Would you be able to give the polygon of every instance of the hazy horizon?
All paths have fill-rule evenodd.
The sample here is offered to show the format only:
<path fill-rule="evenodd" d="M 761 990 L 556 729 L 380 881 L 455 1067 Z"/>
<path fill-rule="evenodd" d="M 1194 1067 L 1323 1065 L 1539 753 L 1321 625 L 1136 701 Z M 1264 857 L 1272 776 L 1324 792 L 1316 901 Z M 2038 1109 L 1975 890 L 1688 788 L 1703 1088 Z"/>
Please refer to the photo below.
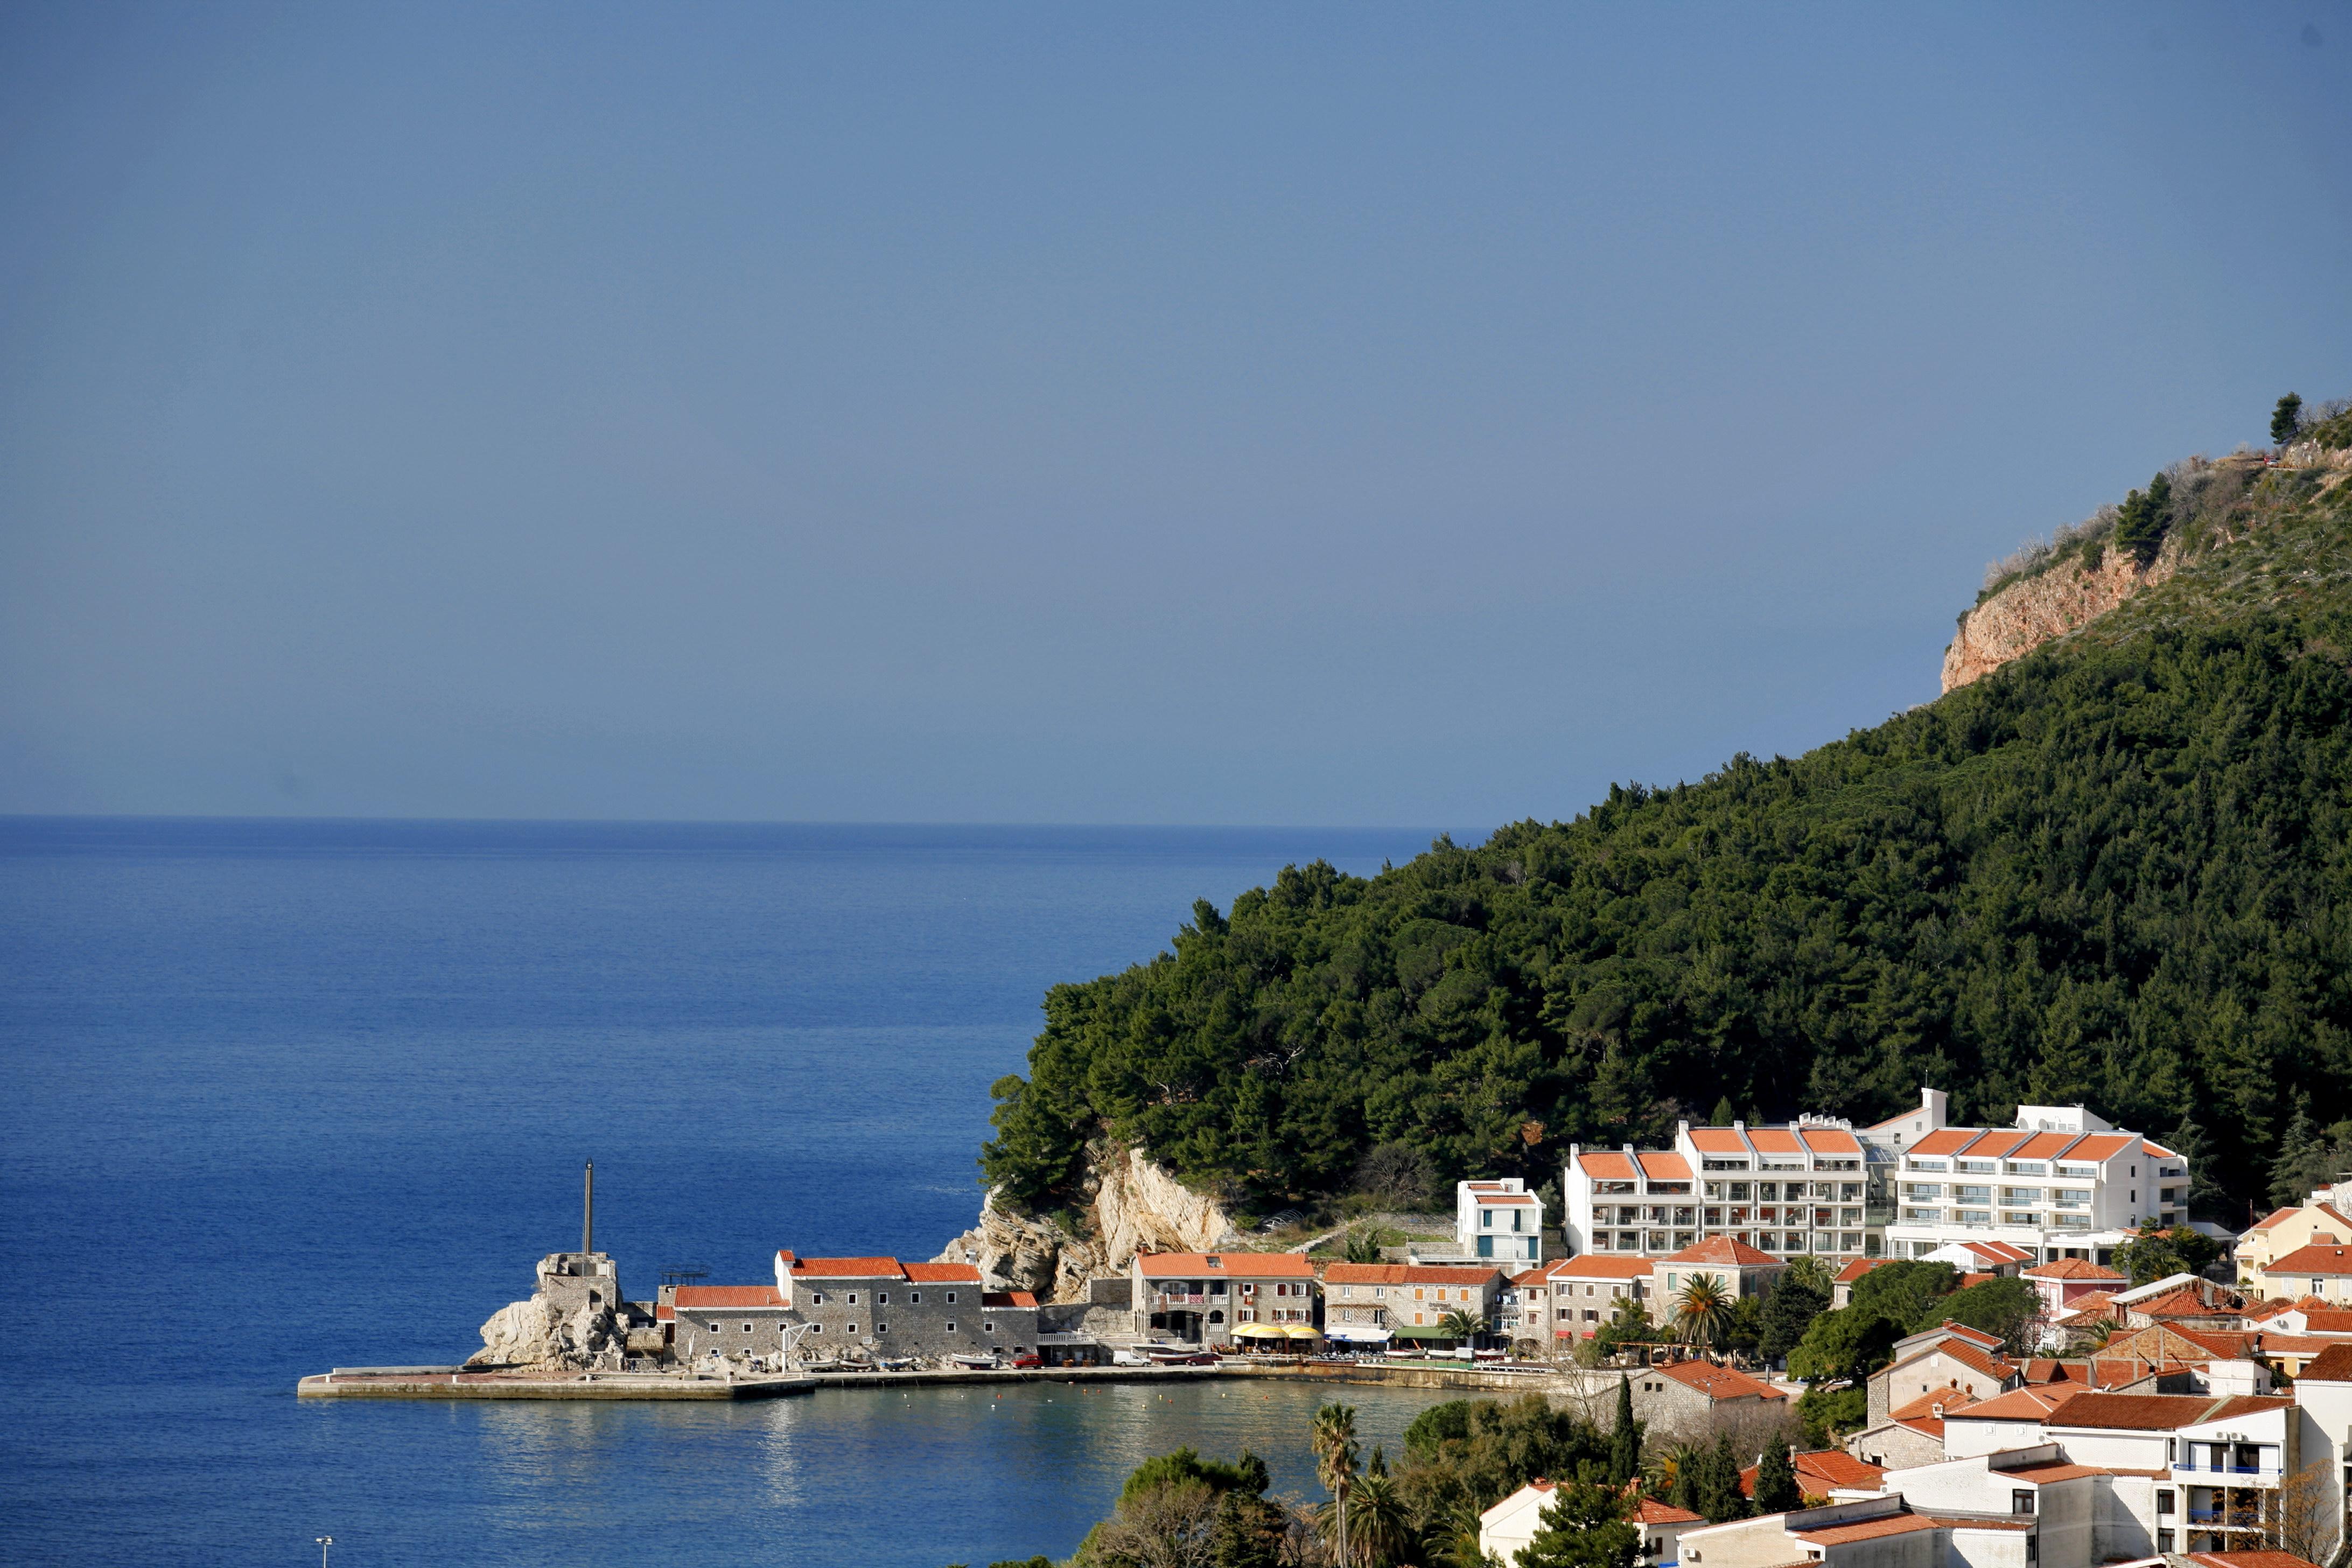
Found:
<path fill-rule="evenodd" d="M 0 31 L 0 811 L 17 816 L 887 825 L 1350 826 L 1571 818 L 1620 782 L 1695 781 L 1738 752 L 1796 754 L 1936 695 L 1939 654 L 1989 561 L 2090 512 L 2178 458 L 2263 440 L 2272 401 L 2352 392 L 2352 13 L 2336 5 L 1898 13 L 1861 6 L 1318 11 L 541 6 L 251 6 L 14 7 Z"/>

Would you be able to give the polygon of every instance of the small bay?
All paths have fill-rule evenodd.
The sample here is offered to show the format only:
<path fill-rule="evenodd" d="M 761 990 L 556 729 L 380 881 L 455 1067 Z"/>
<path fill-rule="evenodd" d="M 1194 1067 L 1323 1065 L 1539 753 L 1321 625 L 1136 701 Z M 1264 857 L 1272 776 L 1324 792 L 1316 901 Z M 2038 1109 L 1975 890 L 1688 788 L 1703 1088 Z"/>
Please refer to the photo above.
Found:
<path fill-rule="evenodd" d="M 668 1563 L 940 1564 L 1069 1551 L 1137 1460 L 1184 1443 L 1267 1457 L 1280 1489 L 1307 1493 L 1303 1433 L 1320 1392 L 1299 1385 L 835 1392 L 766 1406 L 298 1405 L 294 1380 L 333 1364 L 448 1361 L 472 1351 L 482 1318 L 529 1290 L 533 1260 L 577 1240 L 580 1161 L 598 1163 L 597 1238 L 641 1299 L 666 1266 L 698 1264 L 719 1282 L 761 1280 L 773 1248 L 928 1258 L 971 1220 L 992 1080 L 1021 1067 L 1045 987 L 1150 957 L 1204 896 L 1218 903 L 1317 856 L 1360 873 L 1424 848 L 1427 831 L 22 819 L 0 821 L 0 1261 L 37 1327 L 0 1396 L 0 1555 L 12 1562 L 292 1563 L 333 1533 L 340 1563 L 541 1563 L 566 1549 Z M 1393 1440 L 1429 1394 L 1355 1390 L 1367 1443 Z"/>

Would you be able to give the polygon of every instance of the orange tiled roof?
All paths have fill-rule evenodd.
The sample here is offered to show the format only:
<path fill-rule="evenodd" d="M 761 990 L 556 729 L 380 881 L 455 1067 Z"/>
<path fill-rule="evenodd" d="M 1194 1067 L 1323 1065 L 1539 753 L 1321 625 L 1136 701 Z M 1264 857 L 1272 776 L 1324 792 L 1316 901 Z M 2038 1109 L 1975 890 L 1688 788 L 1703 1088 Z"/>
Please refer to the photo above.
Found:
<path fill-rule="evenodd" d="M 903 1278 L 903 1269 L 898 1259 L 887 1257 L 793 1258 L 789 1271 L 795 1277 L 816 1278 Z"/>
<path fill-rule="evenodd" d="M 1936 1418 L 1939 1408 L 1944 1415 L 1956 1415 L 1979 1403 L 1965 1390 L 1954 1387 L 1927 1393 L 1890 1412 L 1890 1420 L 1909 1421 Z"/>
<path fill-rule="evenodd" d="M 1704 1516 L 1645 1496 L 1636 1505 L 1633 1517 L 1636 1521 L 1644 1525 L 1665 1524 L 1685 1524 L 1703 1521 Z"/>
<path fill-rule="evenodd" d="M 780 1309 L 783 1306 L 782 1299 L 774 1286 L 682 1286 L 677 1289 L 673 1299 L 677 1307 L 688 1310 L 733 1310 L 761 1308 Z"/>
<path fill-rule="evenodd" d="M 2314 1244 L 2295 1249 L 2265 1267 L 2264 1272 L 2273 1275 L 2305 1274 L 2325 1276 L 2352 1275 L 2352 1246 Z"/>
<path fill-rule="evenodd" d="M 1801 1130 L 1800 1135 L 1806 1147 L 1817 1154 L 1859 1156 L 1862 1152 L 1860 1144 L 1852 1133 L 1842 1129 L 1829 1128 L 1805 1128 Z"/>
<path fill-rule="evenodd" d="M 1593 1254 L 1584 1254 L 1573 1258 L 1560 1261 L 1555 1277 L 1591 1279 L 1628 1279 L 1649 1276 L 1653 1270 L 1652 1259 Z"/>
<path fill-rule="evenodd" d="M 1783 1261 L 1730 1237 L 1711 1237 L 1671 1255 L 1662 1261 L 1671 1264 L 1712 1264 L 1744 1267 L 1773 1266 L 1785 1267 Z"/>
<path fill-rule="evenodd" d="M 2122 1283 L 2126 1277 L 2113 1269 L 2081 1258 L 2066 1258 L 2022 1269 L 2022 1277 L 2029 1279 L 2093 1279 Z"/>
<path fill-rule="evenodd" d="M 2305 1365 L 2296 1381 L 2352 1382 L 2352 1342 L 2332 1346 Z"/>
<path fill-rule="evenodd" d="M 1732 1128 L 1692 1128 L 1688 1133 L 1693 1145 L 1704 1153 L 1730 1154 L 1745 1154 L 1748 1150 L 1739 1132 Z"/>
<path fill-rule="evenodd" d="M 1688 1162 L 1680 1154 L 1668 1152 L 1644 1152 L 1636 1156 L 1646 1176 L 1653 1180 L 1691 1180 L 1692 1173 Z"/>
<path fill-rule="evenodd" d="M 2025 1132 L 2000 1131 L 1988 1131 L 1981 1141 L 1971 1143 L 1966 1151 L 1970 1158 L 1993 1159 L 2015 1157 L 2014 1152 L 2020 1146 L 2029 1142 L 2032 1135 Z"/>
<path fill-rule="evenodd" d="M 1965 1148 L 1980 1134 L 1980 1129 L 1948 1127 L 1929 1133 L 1911 1148 L 1910 1152 L 1914 1156 L 1936 1156 L 1954 1154 Z"/>
<path fill-rule="evenodd" d="M 1602 1180 L 1633 1180 L 1636 1173 L 1633 1161 L 1620 1152 L 1580 1152 L 1577 1157 L 1580 1167 L 1588 1177 Z"/>
<path fill-rule="evenodd" d="M 2019 1388 L 1972 1406 L 1964 1413 L 1967 1419 L 2021 1420 L 2039 1422 L 2052 1417 L 2060 1406 L 2080 1398 L 2092 1396 L 2086 1393 L 2053 1385 L 2038 1388 Z M 1948 1417 L 1964 1414 L 1948 1408 Z"/>
<path fill-rule="evenodd" d="M 1038 1304 L 1034 1294 L 1024 1289 L 1006 1292 L 983 1292 L 981 1302 L 984 1308 L 1035 1308 Z"/>
<path fill-rule="evenodd" d="M 2090 1134 L 2070 1147 L 2064 1157 L 2070 1162 L 2102 1163 L 2120 1152 L 2134 1140 L 2129 1134 Z"/>
<path fill-rule="evenodd" d="M 935 1263 L 907 1263 L 902 1266 L 906 1279 L 915 1283 L 970 1284 L 976 1285 L 982 1283 L 980 1270 L 971 1264 Z"/>
<path fill-rule="evenodd" d="M 1907 1513 L 1811 1530 L 1791 1532 L 1799 1539 L 1814 1545 L 1830 1546 L 1939 1528 L 1936 1521 L 1924 1516 Z"/>
<path fill-rule="evenodd" d="M 1881 1258 L 1856 1259 L 1844 1266 L 1835 1277 L 1835 1283 L 1850 1284 L 1872 1270 L 1894 1259 Z"/>
<path fill-rule="evenodd" d="M 1485 1289 L 1501 1271 L 1494 1268 L 1460 1265 L 1362 1264 L 1337 1262 L 1328 1265 L 1324 1276 L 1326 1284 L 1416 1285 Z"/>
<path fill-rule="evenodd" d="M 2065 1402 L 2063 1411 L 2053 1414 L 2051 1424 L 2063 1426 L 2116 1430 L 2161 1431 L 2204 1419 L 2214 1402 L 2208 1397 L 2198 1395 L 2146 1394 L 2090 1392 L 2080 1394 Z"/>
<path fill-rule="evenodd" d="M 2001 1470 L 1999 1474 L 2034 1484 L 2044 1484 L 2109 1473 L 2100 1468 L 2068 1463 L 2039 1465 Z"/>
<path fill-rule="evenodd" d="M 1717 1401 L 1747 1397 L 1779 1400 L 1787 1398 L 1784 1393 L 1736 1370 L 1696 1361 L 1677 1363 L 1654 1370 Z"/>
<path fill-rule="evenodd" d="M 2193 1561 L 2208 1568 L 2317 1568 L 2316 1564 L 2290 1552 L 2275 1550 L 2254 1550 L 2225 1552 L 2200 1552 L 2186 1554 Z"/>
<path fill-rule="evenodd" d="M 1144 1279 L 1194 1277 L 1312 1279 L 1314 1267 L 1304 1255 L 1288 1253 L 1213 1253 L 1186 1252 L 1138 1255 L 1137 1261 Z"/>
<path fill-rule="evenodd" d="M 2014 1160 L 2030 1161 L 2043 1161 L 2053 1159 L 2077 1135 L 2067 1133 L 2044 1131 L 2037 1133 L 2015 1149 L 2008 1157 Z"/>
<path fill-rule="evenodd" d="M 1750 1129 L 1749 1141 L 1759 1152 L 1780 1153 L 1799 1153 L 1804 1151 L 1793 1131 L 1785 1127 Z"/>

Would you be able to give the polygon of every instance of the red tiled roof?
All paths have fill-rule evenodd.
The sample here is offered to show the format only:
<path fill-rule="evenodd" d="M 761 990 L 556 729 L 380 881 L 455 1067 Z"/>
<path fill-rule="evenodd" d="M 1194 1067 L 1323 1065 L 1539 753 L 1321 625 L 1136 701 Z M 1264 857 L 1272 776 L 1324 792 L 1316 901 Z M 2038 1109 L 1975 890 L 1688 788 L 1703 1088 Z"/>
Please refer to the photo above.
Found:
<path fill-rule="evenodd" d="M 2031 1137 L 2010 1154 L 2009 1158 L 2021 1161 L 2044 1161 L 2054 1159 L 2066 1145 L 2074 1141 L 2075 1134 L 2044 1131 Z"/>
<path fill-rule="evenodd" d="M 1024 1289 L 1007 1292 L 982 1292 L 982 1303 L 984 1308 L 1034 1308 L 1039 1305 L 1034 1293 Z"/>
<path fill-rule="evenodd" d="M 1979 1129 L 1948 1127 L 1930 1133 L 1912 1147 L 1910 1153 L 1915 1157 L 1955 1154 L 1980 1134 Z"/>
<path fill-rule="evenodd" d="M 2271 1228 L 2301 1211 L 2301 1205 L 2291 1205 L 2276 1209 L 2250 1228 L 2256 1231 Z"/>
<path fill-rule="evenodd" d="M 1826 1498 L 1833 1489 L 1876 1488 L 1885 1470 L 1835 1448 L 1798 1453 L 1790 1456 L 1801 1494 Z M 1760 1466 L 1751 1465 L 1740 1472 L 1741 1493 L 1752 1498 Z"/>
<path fill-rule="evenodd" d="M 902 1266 L 905 1278 L 913 1283 L 982 1284 L 982 1275 L 975 1266 L 963 1263 L 907 1263 Z"/>
<path fill-rule="evenodd" d="M 1802 1146 L 1793 1131 L 1785 1127 L 1754 1128 L 1749 1130 L 1749 1141 L 1759 1152 L 1780 1153 L 1798 1153 L 1803 1152 Z"/>
<path fill-rule="evenodd" d="M 1773 1266 L 1785 1267 L 1783 1261 L 1730 1237 L 1711 1237 L 1671 1255 L 1661 1261 L 1670 1264 L 1713 1264 L 1746 1267 Z"/>
<path fill-rule="evenodd" d="M 2184 1318 L 2205 1317 L 2234 1318 L 2242 1315 L 2233 1310 L 2209 1305 L 2193 1288 L 2184 1287 L 2150 1300 L 2134 1303 L 2131 1310 L 2151 1317 Z"/>
<path fill-rule="evenodd" d="M 795 1278 L 904 1278 L 904 1271 L 898 1260 L 885 1256 L 854 1258 L 795 1258 L 790 1262 L 790 1271 Z"/>
<path fill-rule="evenodd" d="M 1685 1524 L 1703 1521 L 1704 1516 L 1645 1496 L 1637 1502 L 1633 1516 L 1634 1521 L 1645 1525 L 1668 1524 Z"/>
<path fill-rule="evenodd" d="M 2082 1258 L 2065 1258 L 2025 1268 L 2021 1272 L 2023 1279 L 2090 1279 L 2121 1282 L 2127 1277 L 2113 1269 Z"/>
<path fill-rule="evenodd" d="M 2103 1163 L 2122 1152 L 2134 1140 L 2130 1134 L 2094 1134 L 2085 1137 L 2068 1149 L 2065 1157 L 2070 1163 Z"/>
<path fill-rule="evenodd" d="M 2288 1552 L 2273 1550 L 2255 1550 L 2226 1552 L 2199 1552 L 2186 1554 L 2193 1561 L 2209 1568 L 2318 1568 L 2311 1562 Z"/>
<path fill-rule="evenodd" d="M 2305 1332 L 2316 1334 L 2352 1334 L 2352 1310 L 2305 1310 Z"/>
<path fill-rule="evenodd" d="M 1997 1159 L 2014 1156 L 2014 1151 L 2030 1140 L 2031 1134 L 2020 1131 L 1987 1131 L 1981 1140 L 1968 1146 L 1967 1152 L 1970 1158 Z"/>
<path fill-rule="evenodd" d="M 1957 1415 L 1979 1403 L 1968 1391 L 1955 1387 L 1930 1392 L 1890 1412 L 1890 1419 L 1901 1421 L 1935 1419 L 1939 1407 L 1944 1415 Z"/>
<path fill-rule="evenodd" d="M 2052 1426 L 2113 1430 L 2162 1431 L 2202 1419 L 2213 1403 L 2209 1397 L 2197 1395 L 2141 1394 L 2089 1392 L 2074 1395 L 2052 1418 Z"/>
<path fill-rule="evenodd" d="M 1654 1370 L 1717 1401 L 1748 1397 L 1778 1400 L 1786 1398 L 1786 1394 L 1740 1372 L 1696 1361 L 1673 1363 Z"/>
<path fill-rule="evenodd" d="M 2204 1414 L 2200 1419 L 2207 1422 L 2236 1419 L 2244 1416 L 2293 1407 L 2295 1402 L 2290 1397 L 2280 1395 L 2237 1395 L 2228 1397 Z"/>
<path fill-rule="evenodd" d="M 1730 1154 L 1745 1154 L 1748 1150 L 1739 1132 L 1735 1128 L 1692 1128 L 1688 1133 L 1693 1145 L 1704 1153 Z"/>
<path fill-rule="evenodd" d="M 1842 1129 L 1827 1128 L 1805 1128 L 1801 1130 L 1800 1135 L 1806 1147 L 1816 1154 L 1859 1156 L 1862 1152 L 1860 1144 L 1852 1133 Z"/>
<path fill-rule="evenodd" d="M 2352 1382 L 2352 1342 L 2332 1346 L 2307 1363 L 2297 1378 L 2298 1383 L 2314 1381 L 2331 1382 Z"/>
<path fill-rule="evenodd" d="M 1390 1264 L 1360 1264 L 1336 1262 L 1328 1265 L 1324 1277 L 1326 1284 L 1430 1285 L 1484 1289 L 1498 1276 L 1501 1270 L 1489 1267 Z"/>
<path fill-rule="evenodd" d="M 2143 1138 L 2143 1147 L 2150 1156 L 2158 1159 L 2177 1159 L 2180 1157 L 2177 1152 L 2162 1146 L 2152 1141 Z"/>
<path fill-rule="evenodd" d="M 740 1286 L 698 1286 L 681 1285 L 676 1289 L 673 1300 L 677 1308 L 691 1310 L 782 1309 L 782 1297 L 773 1285 Z"/>
<path fill-rule="evenodd" d="M 1664 1152 L 1645 1152 L 1636 1155 L 1646 1176 L 1652 1180 L 1689 1181 L 1692 1176 L 1690 1165 L 1680 1154 Z"/>
<path fill-rule="evenodd" d="M 1873 1269 L 1895 1260 L 1882 1258 L 1856 1259 L 1844 1266 L 1835 1277 L 1835 1283 L 1851 1284 Z"/>
<path fill-rule="evenodd" d="M 1968 1419 L 2019 1420 L 2039 1422 L 2051 1418 L 2059 1407 L 2091 1394 L 2072 1388 L 2049 1385 L 2038 1388 L 2021 1388 L 1975 1405 L 1963 1412 L 1947 1408 L 1948 1418 L 1964 1415 Z"/>
<path fill-rule="evenodd" d="M 1533 1205 L 1537 1201 L 1534 1196 L 1523 1194 L 1503 1193 L 1475 1197 L 1476 1206 L 1487 1206 L 1525 1205 Z"/>
<path fill-rule="evenodd" d="M 2032 1259 L 2031 1252 L 2003 1242 L 1985 1240 L 1968 1240 L 1958 1244 L 1982 1258 L 2000 1264 L 2021 1262 Z"/>
<path fill-rule="evenodd" d="M 1653 1268 L 1652 1259 L 1605 1255 L 1586 1254 L 1559 1263 L 1556 1277 L 1591 1279 L 1630 1279 L 1651 1275 Z"/>
<path fill-rule="evenodd" d="M 2000 1475 L 2032 1484 L 2045 1484 L 2108 1473 L 2100 1468 L 2063 1463 L 2033 1466 L 1998 1471 Z"/>
<path fill-rule="evenodd" d="M 1938 1528 L 1937 1521 L 1924 1516 L 1906 1513 L 1858 1521 L 1853 1523 L 1791 1532 L 1796 1538 L 1815 1545 L 1830 1546 Z"/>
<path fill-rule="evenodd" d="M 2264 1267 L 2263 1272 L 2272 1275 L 2306 1274 L 2326 1276 L 2352 1275 L 2352 1246 L 2314 1244 L 2298 1248 Z"/>
<path fill-rule="evenodd" d="M 1621 1152 L 1599 1152 L 1578 1154 L 1579 1166 L 1588 1177 L 1604 1180 L 1633 1180 L 1637 1175 L 1633 1161 Z"/>
<path fill-rule="evenodd" d="M 1934 1355 L 1943 1355 L 1997 1383 L 2005 1382 L 2016 1370 L 2005 1360 L 1989 1353 L 1978 1345 L 1965 1339 L 1947 1338 L 1923 1347 L 1886 1370 L 1891 1372 Z"/>
<path fill-rule="evenodd" d="M 2000 1337 L 1984 1331 L 1947 1319 L 1938 1323 L 1937 1331 L 1965 1341 L 1987 1351 L 1997 1351 L 2002 1342 Z"/>
<path fill-rule="evenodd" d="M 1136 1260 L 1145 1279 L 1195 1276 L 1261 1279 L 1312 1279 L 1315 1267 L 1304 1255 L 1288 1253 L 1182 1253 L 1139 1254 Z"/>

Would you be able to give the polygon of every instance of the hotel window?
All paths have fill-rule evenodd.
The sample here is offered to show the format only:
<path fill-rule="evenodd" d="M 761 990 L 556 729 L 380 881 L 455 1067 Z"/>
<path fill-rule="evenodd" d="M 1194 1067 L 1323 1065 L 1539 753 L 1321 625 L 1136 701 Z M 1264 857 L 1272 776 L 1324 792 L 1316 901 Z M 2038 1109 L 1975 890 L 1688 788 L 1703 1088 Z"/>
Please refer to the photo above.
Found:
<path fill-rule="evenodd" d="M 741 1326 L 741 1331 L 746 1334 L 753 1333 L 754 1330 L 754 1325 L 750 1322 L 744 1322 Z"/>
<path fill-rule="evenodd" d="M 2169 1529 L 2160 1529 L 2157 1531 L 2158 1550 L 2159 1553 L 2169 1553 L 2174 1550 L 2176 1538 L 2174 1530 Z"/>
<path fill-rule="evenodd" d="M 945 1331 L 951 1333 L 956 1331 L 956 1325 L 954 1321 L 949 1321 L 944 1325 Z"/>
<path fill-rule="evenodd" d="M 918 1291 L 910 1291 L 909 1296 L 910 1304 L 920 1304 L 922 1298 L 921 1293 Z"/>
<path fill-rule="evenodd" d="M 2176 1501 L 2176 1494 L 2171 1489 L 2159 1489 L 2157 1493 L 2156 1511 L 2160 1515 L 2168 1515 L 2175 1512 Z"/>
<path fill-rule="evenodd" d="M 852 1321 L 845 1323 L 845 1331 L 854 1335 L 859 1331 L 856 1321 Z"/>
<path fill-rule="evenodd" d="M 811 1334 L 822 1334 L 824 1325 L 820 1323 L 810 1324 L 807 1331 Z"/>
<path fill-rule="evenodd" d="M 957 1293 L 951 1290 L 945 1293 L 945 1300 L 948 1304 L 954 1304 L 957 1300 Z"/>
<path fill-rule="evenodd" d="M 847 1305 L 856 1306 L 858 1301 L 857 1292 L 851 1291 L 846 1293 L 845 1300 Z"/>
<path fill-rule="evenodd" d="M 876 1301 L 877 1305 L 887 1305 L 890 1300 L 887 1291 L 877 1293 Z"/>
<path fill-rule="evenodd" d="M 983 1321 L 982 1332 L 991 1334 L 994 1332 L 993 1321 Z"/>
<path fill-rule="evenodd" d="M 877 1321 L 875 1326 L 875 1334 L 879 1335 L 887 1334 L 887 1324 Z"/>
<path fill-rule="evenodd" d="M 2035 1492 L 2029 1489 L 2014 1489 L 2011 1492 L 2011 1513 L 2020 1515 L 2030 1514 L 2035 1512 Z"/>
<path fill-rule="evenodd" d="M 822 1305 L 825 1303 L 826 1299 L 824 1291 L 811 1291 L 810 1300 L 812 1305 Z"/>

